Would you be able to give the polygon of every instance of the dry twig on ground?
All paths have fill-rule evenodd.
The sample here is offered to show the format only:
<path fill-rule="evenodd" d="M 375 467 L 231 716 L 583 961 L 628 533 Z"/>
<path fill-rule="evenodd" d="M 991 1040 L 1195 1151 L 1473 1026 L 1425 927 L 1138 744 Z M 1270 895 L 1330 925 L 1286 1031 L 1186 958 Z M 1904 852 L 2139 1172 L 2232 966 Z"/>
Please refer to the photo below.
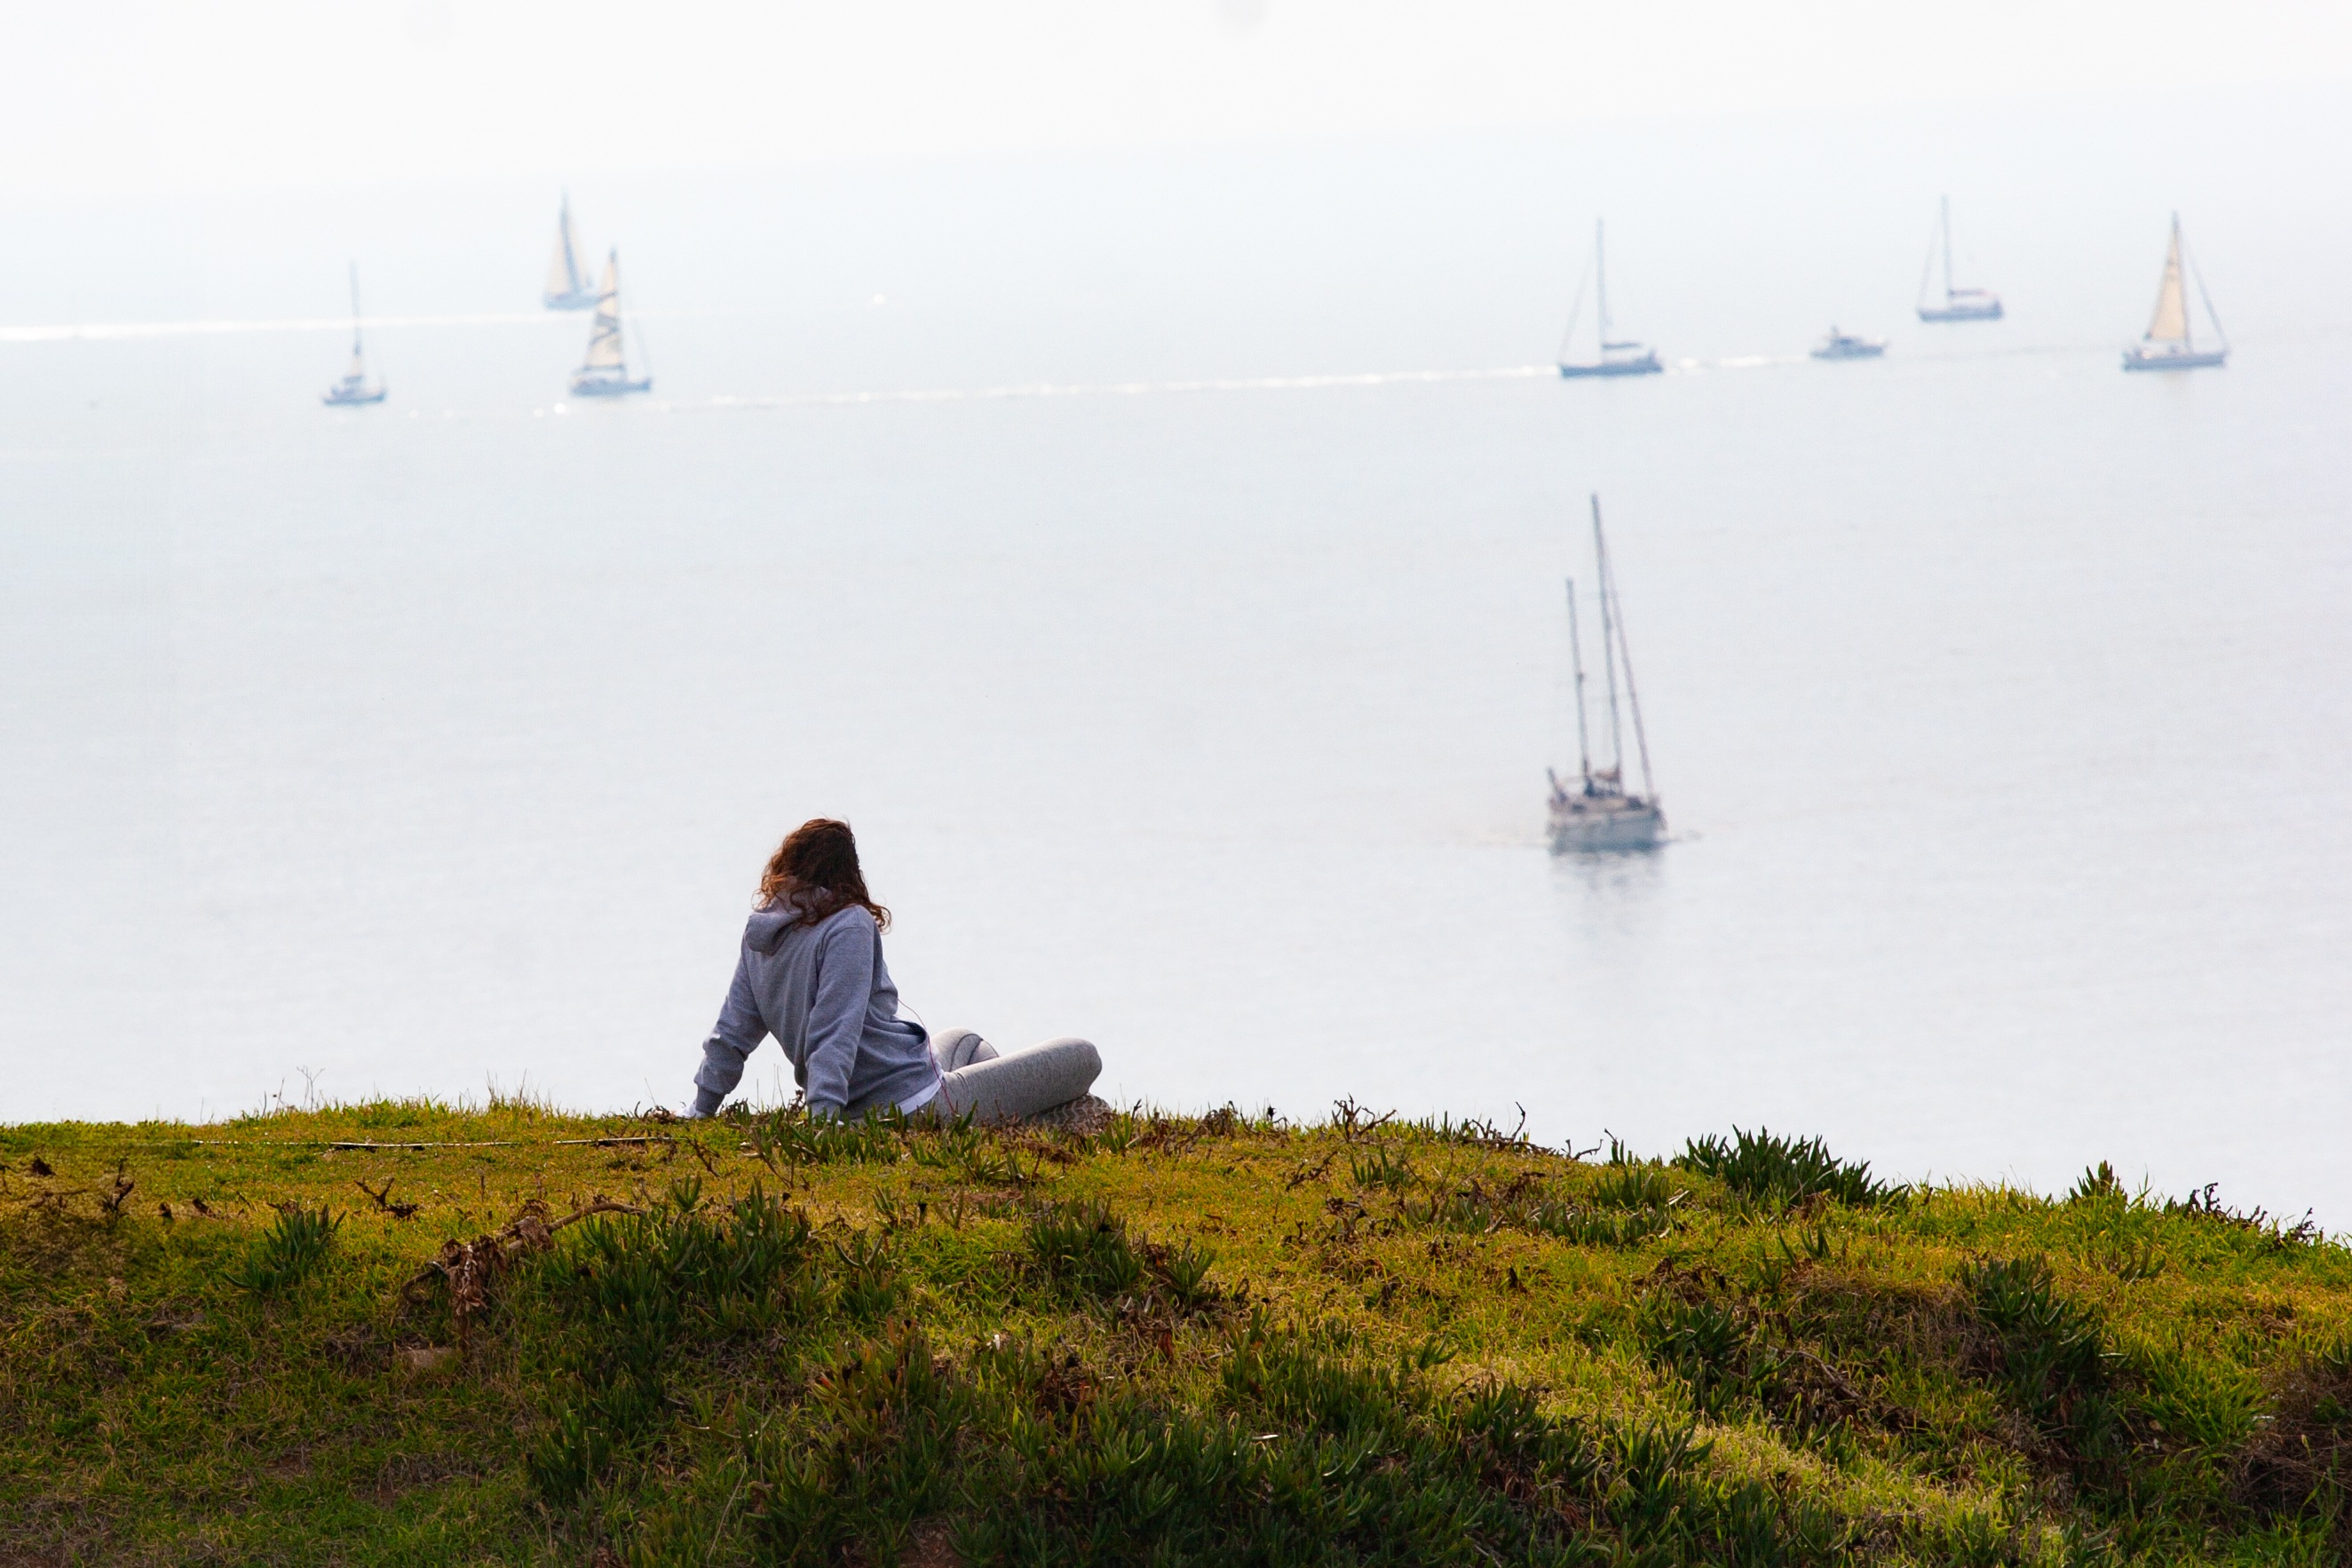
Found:
<path fill-rule="evenodd" d="M 446 1241 L 438 1255 L 403 1287 L 402 1299 L 404 1305 L 424 1305 L 423 1290 L 437 1277 L 446 1286 L 462 1355 L 469 1351 L 470 1327 L 474 1316 L 487 1306 L 498 1280 L 523 1256 L 549 1246 L 555 1232 L 577 1221 L 601 1214 L 643 1215 L 646 1209 L 598 1197 L 562 1218 L 550 1222 L 548 1206 L 539 1199 L 528 1200 L 515 1219 L 499 1232 L 481 1236 L 470 1242 Z"/>

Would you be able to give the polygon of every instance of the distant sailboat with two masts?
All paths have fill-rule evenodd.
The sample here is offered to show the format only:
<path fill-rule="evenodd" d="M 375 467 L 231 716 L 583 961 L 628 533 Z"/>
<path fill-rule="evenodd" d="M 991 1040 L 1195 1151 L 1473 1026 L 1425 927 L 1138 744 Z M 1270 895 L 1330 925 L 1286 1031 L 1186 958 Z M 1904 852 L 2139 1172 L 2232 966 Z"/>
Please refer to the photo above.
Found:
<path fill-rule="evenodd" d="M 2177 213 L 2172 217 L 2170 239 L 2152 319 L 2140 342 L 2124 353 L 2123 368 L 2127 371 L 2184 370 L 2224 366 L 2229 348 L 2202 279 L 2188 254 Z M 2194 276 L 2214 334 L 2214 346 L 2200 349 L 2196 342 L 2186 294 L 2184 271 Z"/>
<path fill-rule="evenodd" d="M 351 268 L 350 283 L 352 308 L 352 344 L 349 368 L 343 378 L 320 395 L 322 403 L 331 406 L 352 406 L 379 404 L 386 397 L 386 389 L 381 383 L 371 386 L 368 383 L 361 330 L 355 261 Z"/>
<path fill-rule="evenodd" d="M 588 266 L 569 208 L 567 191 L 562 199 L 556 244 L 542 297 L 545 308 L 551 310 L 581 310 L 593 307 L 599 299 L 587 276 Z"/>
<path fill-rule="evenodd" d="M 610 252 L 596 300 L 596 310 L 585 359 L 569 378 L 570 392 L 580 396 L 614 396 L 647 391 L 652 384 L 650 375 L 632 380 L 625 363 L 620 307 L 617 247 Z"/>
<path fill-rule="evenodd" d="M 1930 249 L 1916 310 L 1919 321 L 1929 322 L 1951 322 L 2000 320 L 2005 312 L 2000 296 L 1984 289 L 1957 287 L 1954 277 L 1948 196 L 1941 198 L 1937 234 Z M 1928 287 L 1940 256 L 1943 285 L 1941 304 L 1932 304 Z"/>
<path fill-rule="evenodd" d="M 1549 769 L 1549 826 L 1553 854 L 1646 849 L 1659 845 L 1665 828 L 1663 809 L 1654 787 L 1623 621 L 1595 494 L 1591 509 L 1607 689 L 1610 761 L 1605 769 L 1593 766 L 1586 708 L 1575 584 L 1567 584 L 1580 769 L 1580 781 L 1564 781 Z M 1622 717 L 1618 690 L 1620 668 L 1643 780 L 1640 794 L 1627 792 L 1623 779 Z"/>
<path fill-rule="evenodd" d="M 1589 361 L 1576 357 L 1577 323 L 1581 312 L 1582 294 L 1580 288 L 1562 344 L 1559 371 L 1562 377 L 1624 376 L 1661 373 L 1663 367 L 1654 350 L 1637 341 L 1612 340 L 1612 324 L 1607 300 L 1602 225 L 1596 220 L 1592 274 L 1597 294 L 1597 331 L 1595 355 Z"/>

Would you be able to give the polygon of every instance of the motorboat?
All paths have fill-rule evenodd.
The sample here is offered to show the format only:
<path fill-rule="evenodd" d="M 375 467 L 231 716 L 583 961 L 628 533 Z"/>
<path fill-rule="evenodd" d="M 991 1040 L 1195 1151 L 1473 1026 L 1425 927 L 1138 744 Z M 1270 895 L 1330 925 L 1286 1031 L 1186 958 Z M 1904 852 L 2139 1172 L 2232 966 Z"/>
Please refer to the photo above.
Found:
<path fill-rule="evenodd" d="M 1884 356 L 1886 346 L 1886 340 L 1843 333 L 1833 324 L 1827 336 L 1811 351 L 1811 356 L 1819 360 L 1831 361 L 1869 359 Z"/>

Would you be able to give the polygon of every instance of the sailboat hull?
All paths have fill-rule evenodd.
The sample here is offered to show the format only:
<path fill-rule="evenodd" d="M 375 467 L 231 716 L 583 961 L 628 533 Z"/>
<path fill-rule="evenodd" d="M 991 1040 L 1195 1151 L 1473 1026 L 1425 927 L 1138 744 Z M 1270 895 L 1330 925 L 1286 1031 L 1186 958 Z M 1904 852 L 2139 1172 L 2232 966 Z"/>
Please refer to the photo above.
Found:
<path fill-rule="evenodd" d="M 1924 322 L 1952 322 L 2001 320 L 2005 311 L 2000 301 L 1994 300 L 1988 303 L 1959 303 L 1936 307 L 1923 305 L 1916 308 L 1917 318 Z"/>
<path fill-rule="evenodd" d="M 1561 363 L 1558 368 L 1562 378 L 1631 376 L 1661 373 L 1663 367 L 1654 350 L 1636 358 L 1586 363 Z"/>
<path fill-rule="evenodd" d="M 321 404 L 330 406 L 355 406 L 380 404 L 385 400 L 386 389 L 380 387 L 369 391 L 352 392 L 337 388 L 321 395 Z"/>
<path fill-rule="evenodd" d="M 2121 367 L 2127 372 L 2165 371 L 2182 371 L 2201 368 L 2219 368 L 2225 365 L 2228 351 L 2151 351 L 2141 346 L 2125 352 Z"/>
<path fill-rule="evenodd" d="M 623 374 L 576 372 L 568 384 L 572 395 L 584 397 L 618 396 L 650 391 L 651 378 L 630 380 Z"/>
<path fill-rule="evenodd" d="M 1655 848 L 1664 841 L 1665 827 L 1662 808 L 1657 802 L 1629 796 L 1554 796 L 1549 812 L 1550 851 L 1555 854 L 1624 852 Z"/>

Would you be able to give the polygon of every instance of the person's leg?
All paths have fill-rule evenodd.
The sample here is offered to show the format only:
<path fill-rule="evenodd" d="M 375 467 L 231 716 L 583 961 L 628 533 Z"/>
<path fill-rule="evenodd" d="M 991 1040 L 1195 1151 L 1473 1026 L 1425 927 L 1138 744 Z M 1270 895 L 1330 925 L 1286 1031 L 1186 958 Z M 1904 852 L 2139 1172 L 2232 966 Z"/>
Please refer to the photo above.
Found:
<path fill-rule="evenodd" d="M 961 1069 L 976 1062 L 996 1058 L 999 1055 L 995 1047 L 975 1031 L 959 1026 L 935 1031 L 931 1037 L 931 1048 L 936 1063 L 943 1074 Z"/>
<path fill-rule="evenodd" d="M 1101 1070 L 1099 1054 L 1092 1043 L 1077 1037 L 1063 1037 L 1025 1051 L 983 1058 L 943 1075 L 941 1093 L 926 1108 L 945 1120 L 969 1115 L 982 1123 L 1017 1120 L 1071 1101 L 1087 1093 Z"/>

